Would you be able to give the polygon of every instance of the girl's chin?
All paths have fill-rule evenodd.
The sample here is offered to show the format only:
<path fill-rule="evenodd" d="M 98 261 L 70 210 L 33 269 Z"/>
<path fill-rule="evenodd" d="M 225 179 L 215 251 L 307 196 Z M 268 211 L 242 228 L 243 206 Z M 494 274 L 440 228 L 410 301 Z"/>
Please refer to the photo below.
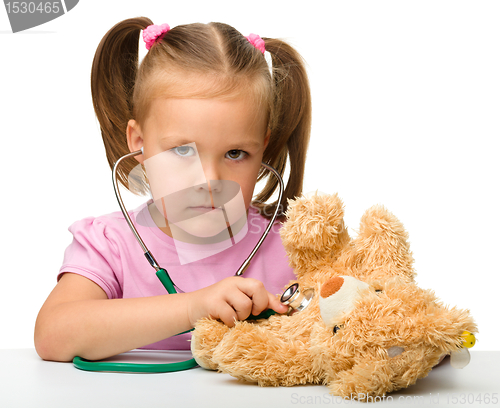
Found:
<path fill-rule="evenodd" d="M 181 241 L 190 241 L 189 237 L 195 239 L 210 239 L 207 244 L 221 241 L 230 238 L 228 229 L 226 225 L 220 225 L 220 223 L 209 223 L 205 222 L 191 223 L 182 222 L 181 225 L 177 224 L 169 224 L 174 239 L 177 239 Z M 192 243 L 198 243 L 198 241 L 196 240 Z"/>
<path fill-rule="evenodd" d="M 245 228 L 247 220 L 246 215 L 230 224 L 226 222 L 225 218 L 221 218 L 214 216 L 207 216 L 197 217 L 177 223 L 169 223 L 171 233 L 173 238 L 180 241 L 188 242 L 198 244 L 211 244 L 227 240 Z"/>
<path fill-rule="evenodd" d="M 219 235 L 225 231 L 225 235 L 229 238 L 226 220 L 222 211 L 218 210 L 214 210 L 210 211 L 204 211 L 196 212 L 197 216 L 191 217 L 181 221 L 170 223 L 172 232 L 175 239 L 175 229 L 180 233 L 184 232 L 194 237 L 201 238 L 208 238 L 215 237 L 224 239 L 226 237 L 219 237 Z"/>

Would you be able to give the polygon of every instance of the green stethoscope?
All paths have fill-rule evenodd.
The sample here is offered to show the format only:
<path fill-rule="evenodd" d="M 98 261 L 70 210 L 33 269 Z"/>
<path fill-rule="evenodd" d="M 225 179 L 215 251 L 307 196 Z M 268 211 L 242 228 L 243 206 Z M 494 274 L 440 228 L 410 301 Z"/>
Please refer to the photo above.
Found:
<path fill-rule="evenodd" d="M 186 370 L 198 366 L 194 358 L 185 361 L 163 364 L 144 364 L 90 361 L 77 356 L 73 360 L 74 366 L 79 369 L 89 371 L 119 372 L 134 373 L 160 373 Z M 176 294 L 177 292 L 175 285 L 165 268 L 160 267 L 154 257 L 144 243 L 137 230 L 133 224 L 122 200 L 117 181 L 117 169 L 120 163 L 124 160 L 134 157 L 143 153 L 142 149 L 127 154 L 118 159 L 115 164 L 112 171 L 112 178 L 114 190 L 118 203 L 127 223 L 143 251 L 146 258 L 150 264 L 155 270 L 157 276 L 169 294 Z M 274 213 L 267 227 L 259 240 L 249 255 L 234 275 L 241 276 L 260 247 L 271 229 L 281 206 L 277 205 Z M 277 203 L 281 203 L 284 187 L 282 178 L 278 172 L 271 166 L 263 162 L 260 164 L 275 175 L 279 184 L 279 191 Z M 250 316 L 250 319 L 266 318 L 276 312 L 270 309 L 257 316 Z M 192 331 L 192 329 L 184 333 Z M 282 301 L 285 300 L 282 296 Z"/>

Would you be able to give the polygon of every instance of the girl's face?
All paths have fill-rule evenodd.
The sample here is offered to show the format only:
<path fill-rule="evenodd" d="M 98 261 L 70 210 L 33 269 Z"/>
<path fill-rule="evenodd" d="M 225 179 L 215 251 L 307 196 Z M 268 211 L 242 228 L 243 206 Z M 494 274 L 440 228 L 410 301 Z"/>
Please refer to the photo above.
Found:
<path fill-rule="evenodd" d="M 132 119 L 128 122 L 127 135 L 130 150 L 135 151 L 143 147 L 144 155 L 136 156 L 138 161 L 145 165 L 156 206 L 170 223 L 174 223 L 191 234 L 199 236 L 212 236 L 219 232 L 220 220 L 225 220 L 224 227 L 237 221 L 250 206 L 264 151 L 269 141 L 270 132 L 267 127 L 266 116 L 250 98 L 239 97 L 231 99 L 156 99 L 152 104 L 149 114 L 142 127 Z M 221 214 L 221 207 L 226 212 Z"/>

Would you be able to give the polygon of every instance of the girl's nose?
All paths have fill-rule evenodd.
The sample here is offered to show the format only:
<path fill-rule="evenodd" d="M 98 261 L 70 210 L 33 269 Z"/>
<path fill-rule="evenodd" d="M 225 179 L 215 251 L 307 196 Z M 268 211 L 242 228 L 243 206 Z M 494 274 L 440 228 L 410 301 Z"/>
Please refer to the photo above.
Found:
<path fill-rule="evenodd" d="M 220 193 L 222 190 L 222 180 L 207 179 L 208 186 L 210 191 L 213 193 Z"/>
<path fill-rule="evenodd" d="M 205 191 L 209 193 L 218 193 L 222 192 L 222 180 L 208 180 L 207 178 L 206 182 L 200 183 L 198 183 L 194 185 L 194 189 L 198 191 Z"/>
<path fill-rule="evenodd" d="M 212 163 L 202 162 L 202 168 L 203 168 L 205 183 L 198 185 L 198 188 L 205 189 L 210 192 L 215 193 L 220 193 L 222 190 L 222 181 L 221 172 L 216 163 Z"/>

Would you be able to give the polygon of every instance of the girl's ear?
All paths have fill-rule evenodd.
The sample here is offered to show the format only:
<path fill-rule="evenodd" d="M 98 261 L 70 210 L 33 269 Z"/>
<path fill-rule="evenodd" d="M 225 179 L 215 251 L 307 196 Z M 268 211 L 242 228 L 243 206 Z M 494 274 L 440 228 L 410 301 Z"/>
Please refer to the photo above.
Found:
<path fill-rule="evenodd" d="M 271 130 L 268 126 L 266 134 L 264 141 L 264 151 L 267 147 L 270 139 L 271 134 Z"/>
<path fill-rule="evenodd" d="M 132 119 L 128 121 L 126 132 L 127 136 L 127 142 L 130 152 L 133 152 L 139 150 L 143 147 L 143 137 L 141 129 L 139 125 L 135 120 Z M 144 158 L 143 160 L 143 155 L 139 155 L 134 157 L 139 163 L 143 164 Z"/>

